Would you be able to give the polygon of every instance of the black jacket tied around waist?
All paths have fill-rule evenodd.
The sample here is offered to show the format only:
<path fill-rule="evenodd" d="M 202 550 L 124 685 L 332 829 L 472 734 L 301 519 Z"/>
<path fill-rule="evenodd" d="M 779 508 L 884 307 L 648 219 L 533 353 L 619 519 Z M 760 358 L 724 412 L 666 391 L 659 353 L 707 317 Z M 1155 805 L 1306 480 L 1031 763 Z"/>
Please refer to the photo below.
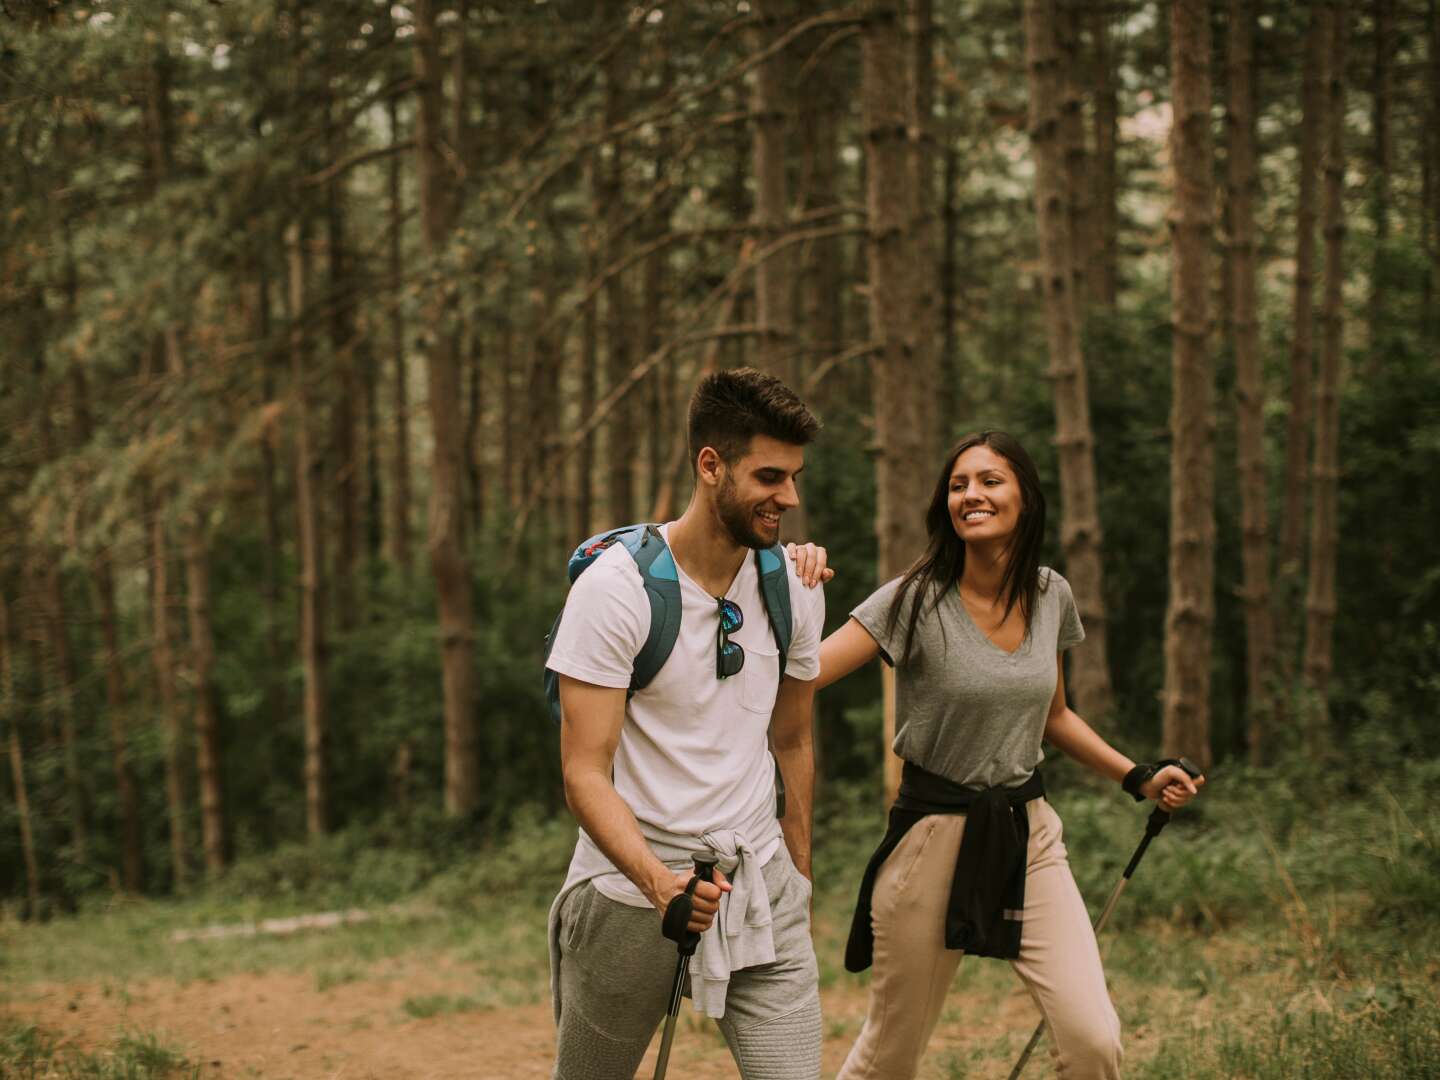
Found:
<path fill-rule="evenodd" d="M 1037 769 L 1020 787 L 969 788 L 905 761 L 899 794 L 890 812 L 887 831 L 864 871 L 846 950 L 845 965 L 850 972 L 860 972 L 872 964 L 874 943 L 871 909 L 875 880 L 882 865 L 906 834 L 921 818 L 934 814 L 965 814 L 967 818 L 952 880 L 945 922 L 945 946 L 974 955 L 1014 960 L 1019 954 L 1023 916 L 1029 825 L 1026 803 L 1045 794 L 1043 781 Z"/>

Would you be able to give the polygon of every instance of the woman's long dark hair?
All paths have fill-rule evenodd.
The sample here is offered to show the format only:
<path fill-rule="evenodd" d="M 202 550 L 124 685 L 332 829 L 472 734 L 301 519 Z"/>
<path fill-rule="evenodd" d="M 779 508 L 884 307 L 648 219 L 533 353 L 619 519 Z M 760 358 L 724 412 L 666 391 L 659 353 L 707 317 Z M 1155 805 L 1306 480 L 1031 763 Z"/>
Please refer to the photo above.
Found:
<path fill-rule="evenodd" d="M 1034 462 L 1018 441 L 1006 432 L 986 430 L 966 435 L 951 449 L 940 472 L 925 516 L 929 542 L 925 554 L 907 570 L 893 599 L 888 616 L 888 629 L 892 633 L 899 622 L 907 595 L 912 597 L 900 663 L 907 663 L 926 595 L 933 595 L 932 607 L 938 607 L 948 590 L 958 587 L 964 571 L 966 546 L 954 529 L 948 506 L 950 475 L 959 456 L 973 447 L 984 445 L 1005 459 L 1015 473 L 1022 494 L 1019 521 L 1008 545 L 1009 557 L 1001 582 L 1001 594 L 1005 599 L 1006 618 L 1018 604 L 1028 633 L 1039 585 L 1039 563 L 1046 522 L 1046 503 Z"/>

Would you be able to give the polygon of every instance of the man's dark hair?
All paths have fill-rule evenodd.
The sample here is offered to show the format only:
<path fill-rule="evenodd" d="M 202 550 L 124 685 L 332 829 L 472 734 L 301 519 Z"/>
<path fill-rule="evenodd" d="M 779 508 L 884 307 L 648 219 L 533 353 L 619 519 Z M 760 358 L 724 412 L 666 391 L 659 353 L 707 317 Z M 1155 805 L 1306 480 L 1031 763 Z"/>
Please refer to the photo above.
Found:
<path fill-rule="evenodd" d="M 727 464 L 732 464 L 744 455 L 753 436 L 762 435 L 795 445 L 808 445 L 820 428 L 820 422 L 792 390 L 776 377 L 752 368 L 741 368 L 711 373 L 700 381 L 691 399 L 688 416 L 689 453 L 692 472 L 696 469 L 698 453 L 706 446 L 712 447 Z"/>

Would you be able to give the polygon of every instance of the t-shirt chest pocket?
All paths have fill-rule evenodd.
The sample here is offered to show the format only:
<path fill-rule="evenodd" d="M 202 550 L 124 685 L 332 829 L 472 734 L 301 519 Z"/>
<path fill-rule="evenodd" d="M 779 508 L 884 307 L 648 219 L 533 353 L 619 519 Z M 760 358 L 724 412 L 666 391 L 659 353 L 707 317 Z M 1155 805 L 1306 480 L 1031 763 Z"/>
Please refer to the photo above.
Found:
<path fill-rule="evenodd" d="M 745 645 L 746 657 L 744 666 L 738 677 L 740 684 L 740 701 L 745 710 L 768 716 L 773 710 L 778 688 L 779 652 L 767 641 L 763 647 Z"/>

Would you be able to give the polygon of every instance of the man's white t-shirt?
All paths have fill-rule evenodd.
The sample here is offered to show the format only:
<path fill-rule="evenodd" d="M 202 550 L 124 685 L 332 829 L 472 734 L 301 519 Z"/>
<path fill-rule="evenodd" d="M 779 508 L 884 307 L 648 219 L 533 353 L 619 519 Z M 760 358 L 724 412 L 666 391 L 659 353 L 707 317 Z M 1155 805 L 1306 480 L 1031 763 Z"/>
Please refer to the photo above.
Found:
<path fill-rule="evenodd" d="M 715 676 L 719 612 L 717 601 L 677 566 L 682 604 L 679 634 L 669 658 L 648 686 L 630 697 L 613 765 L 613 785 L 639 821 L 670 832 L 696 836 L 725 828 L 756 837 L 772 831 L 775 813 L 774 764 L 768 748 L 768 731 L 778 686 L 779 655 L 760 590 L 755 558 L 748 554 L 725 596 L 741 609 L 744 625 L 729 637 L 745 650 L 744 668 L 723 681 Z M 614 688 L 629 687 L 635 659 L 649 633 L 650 607 L 637 566 L 622 544 L 613 544 L 572 585 L 547 663 L 551 670 L 591 684 Z M 792 637 L 785 674 L 805 682 L 817 678 L 824 611 L 823 587 L 805 588 L 786 559 L 792 609 Z M 616 900 L 648 907 L 642 893 L 617 873 L 596 879 L 596 887 Z M 607 861 L 582 828 L 575 858 Z M 779 844 L 776 840 L 757 853 L 763 866 Z M 668 542 L 669 524 L 660 528 Z"/>

